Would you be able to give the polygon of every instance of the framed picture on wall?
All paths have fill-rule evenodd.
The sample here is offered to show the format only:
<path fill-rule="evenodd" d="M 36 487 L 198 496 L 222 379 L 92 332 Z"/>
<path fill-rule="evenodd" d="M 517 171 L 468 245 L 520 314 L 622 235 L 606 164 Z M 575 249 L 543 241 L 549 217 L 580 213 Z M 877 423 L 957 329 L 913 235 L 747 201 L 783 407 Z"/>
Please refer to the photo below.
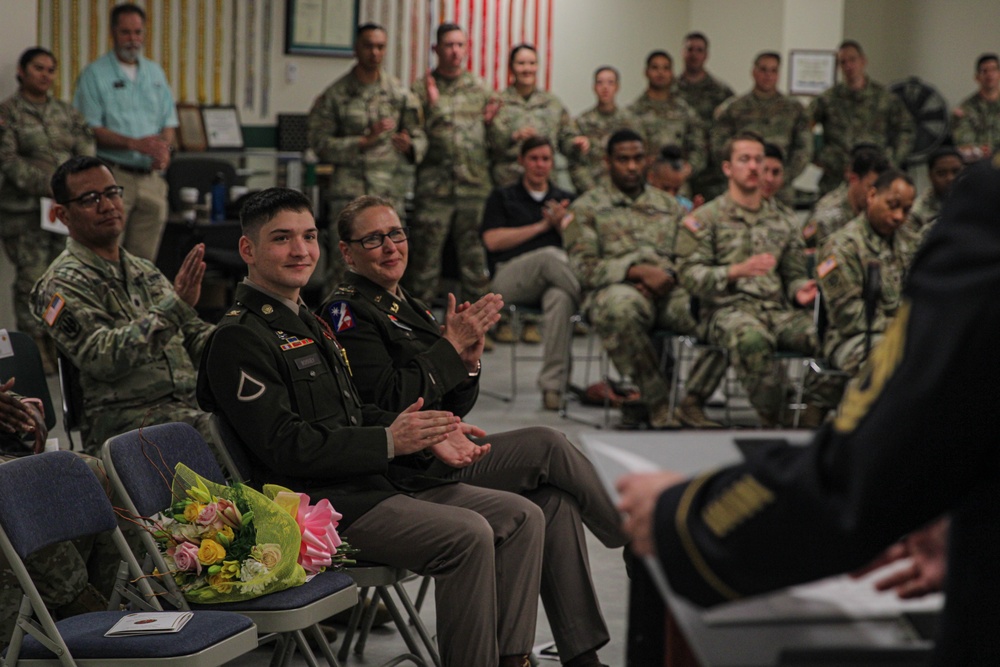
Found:
<path fill-rule="evenodd" d="M 240 120 L 237 108 L 233 106 L 215 106 L 211 107 L 202 107 L 201 111 L 207 143 L 207 148 L 211 150 L 227 150 L 242 149 L 244 144 Z"/>
<path fill-rule="evenodd" d="M 836 51 L 804 50 L 792 50 L 789 56 L 789 77 L 788 92 L 792 95 L 802 95 L 817 96 L 835 84 L 837 68 L 837 56 Z"/>
<path fill-rule="evenodd" d="M 177 104 L 178 127 L 177 136 L 180 147 L 185 151 L 204 151 L 207 147 L 207 140 L 200 107 L 195 104 L 183 104 Z"/>
<path fill-rule="evenodd" d="M 352 57 L 354 35 L 358 22 L 360 0 L 286 0 L 286 31 L 285 54 Z"/>

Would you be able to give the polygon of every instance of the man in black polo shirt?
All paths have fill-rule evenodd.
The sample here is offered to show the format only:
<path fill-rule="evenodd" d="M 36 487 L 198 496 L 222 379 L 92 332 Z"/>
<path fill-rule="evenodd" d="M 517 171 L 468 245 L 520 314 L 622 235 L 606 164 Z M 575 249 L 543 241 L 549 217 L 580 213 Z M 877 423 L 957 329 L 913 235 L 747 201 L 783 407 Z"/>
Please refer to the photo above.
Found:
<path fill-rule="evenodd" d="M 542 305 L 543 365 L 537 382 L 543 394 L 543 408 L 554 411 L 559 407 L 564 374 L 568 372 L 565 350 L 572 332 L 570 318 L 580 304 L 580 285 L 569 265 L 566 253 L 562 246 L 562 231 L 571 218 L 566 209 L 574 195 L 554 186 L 549 180 L 554 164 L 554 149 L 547 138 L 536 136 L 525 140 L 520 151 L 519 162 L 524 172 L 520 181 L 510 186 L 494 189 L 486 201 L 481 230 L 494 290 L 503 295 L 505 302 L 526 305 Z"/>

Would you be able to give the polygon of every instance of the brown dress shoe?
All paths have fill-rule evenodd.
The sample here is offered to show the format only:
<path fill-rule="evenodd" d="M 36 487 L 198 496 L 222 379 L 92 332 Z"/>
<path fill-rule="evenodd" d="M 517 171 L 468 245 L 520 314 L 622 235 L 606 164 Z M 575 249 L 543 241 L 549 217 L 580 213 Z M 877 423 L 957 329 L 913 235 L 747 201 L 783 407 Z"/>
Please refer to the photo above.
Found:
<path fill-rule="evenodd" d="M 807 404 L 800 417 L 798 427 L 804 429 L 817 429 L 825 421 L 828 411 L 813 404 Z"/>

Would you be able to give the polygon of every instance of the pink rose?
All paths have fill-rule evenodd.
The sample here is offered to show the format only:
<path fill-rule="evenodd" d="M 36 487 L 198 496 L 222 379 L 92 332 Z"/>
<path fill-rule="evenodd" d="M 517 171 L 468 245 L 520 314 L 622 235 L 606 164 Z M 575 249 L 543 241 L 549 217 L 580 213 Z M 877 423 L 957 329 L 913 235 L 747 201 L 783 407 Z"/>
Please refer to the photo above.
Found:
<path fill-rule="evenodd" d="M 219 517 L 218 514 L 218 507 L 216 503 L 211 503 L 206 505 L 205 505 L 197 517 L 196 522 L 201 525 L 209 526 L 214 524 Z"/>
<path fill-rule="evenodd" d="M 186 542 L 174 547 L 171 555 L 178 570 L 183 571 L 195 571 L 197 575 L 201 575 L 202 566 L 198 558 L 198 547 L 190 542 Z"/>

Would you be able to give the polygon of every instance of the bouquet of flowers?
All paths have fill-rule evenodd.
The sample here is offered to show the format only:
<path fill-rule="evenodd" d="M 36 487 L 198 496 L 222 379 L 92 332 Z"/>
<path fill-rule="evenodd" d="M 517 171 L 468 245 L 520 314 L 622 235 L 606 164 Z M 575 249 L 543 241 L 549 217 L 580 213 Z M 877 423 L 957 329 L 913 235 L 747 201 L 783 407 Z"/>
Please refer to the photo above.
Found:
<path fill-rule="evenodd" d="M 278 487 L 270 489 L 270 497 L 242 484 L 226 486 L 207 481 L 182 464 L 178 464 L 172 485 L 175 502 L 168 509 L 149 518 L 150 530 L 177 585 L 189 601 L 203 603 L 240 601 L 299 585 L 307 580 L 306 569 L 313 575 L 330 566 L 343 566 L 354 551 L 337 536 L 336 523 L 341 517 L 326 500 L 310 508 L 309 498 Z"/>

